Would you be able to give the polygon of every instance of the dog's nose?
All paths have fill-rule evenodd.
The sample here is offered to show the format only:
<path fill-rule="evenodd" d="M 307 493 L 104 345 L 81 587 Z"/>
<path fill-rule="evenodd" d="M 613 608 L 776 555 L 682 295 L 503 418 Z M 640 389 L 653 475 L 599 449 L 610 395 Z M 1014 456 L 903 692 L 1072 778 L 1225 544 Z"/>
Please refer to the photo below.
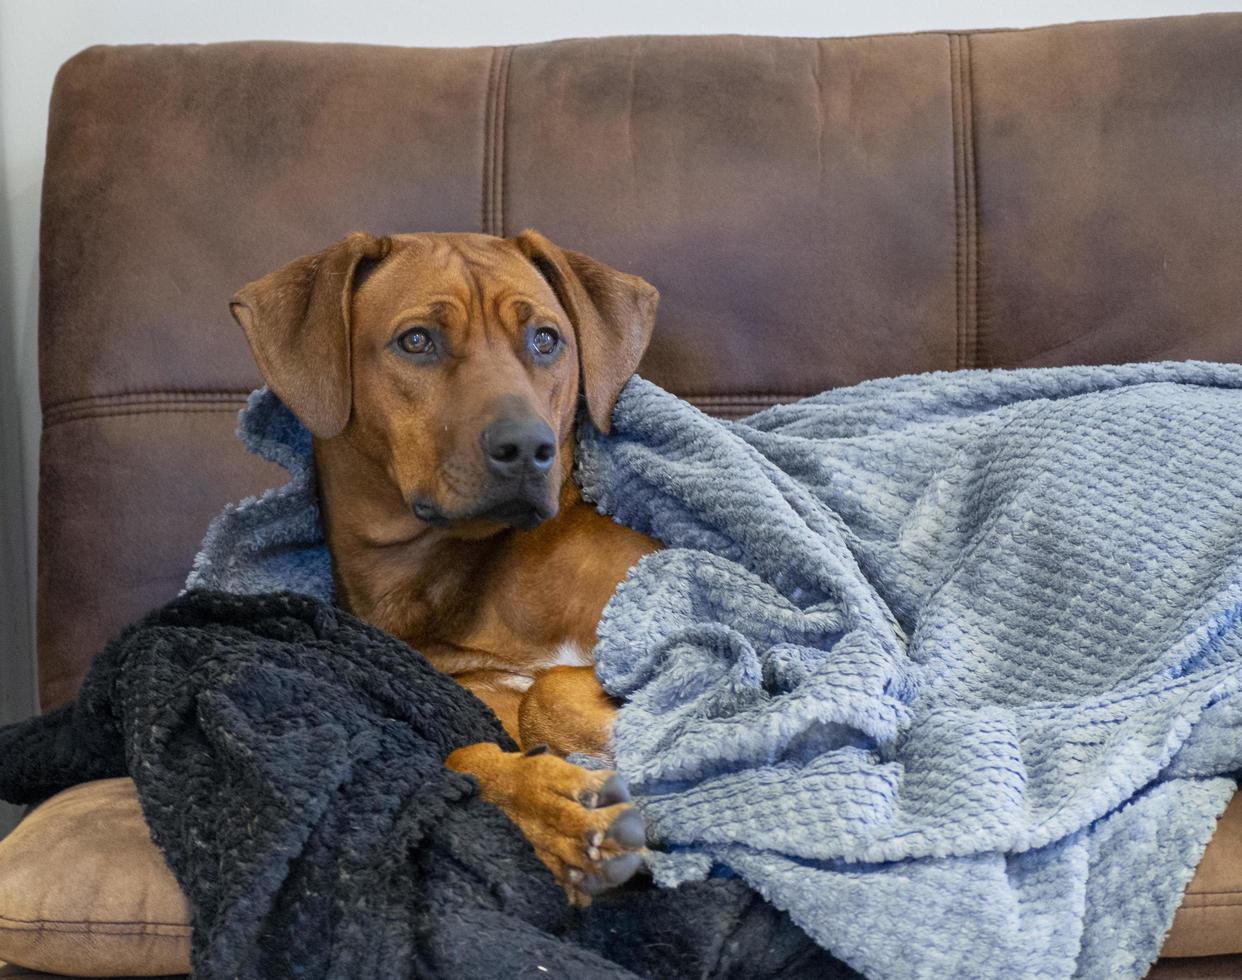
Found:
<path fill-rule="evenodd" d="M 546 423 L 538 419 L 511 420 L 501 419 L 489 424 L 482 433 L 482 445 L 489 468 L 496 474 L 503 477 L 517 477 L 527 472 L 544 473 L 551 467 L 556 449 L 553 431 Z"/>

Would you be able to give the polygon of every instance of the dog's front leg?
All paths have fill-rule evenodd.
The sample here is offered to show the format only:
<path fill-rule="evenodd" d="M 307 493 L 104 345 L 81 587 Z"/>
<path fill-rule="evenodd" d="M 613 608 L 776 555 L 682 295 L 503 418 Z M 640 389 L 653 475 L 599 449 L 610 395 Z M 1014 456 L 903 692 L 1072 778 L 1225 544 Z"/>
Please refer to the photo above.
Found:
<path fill-rule="evenodd" d="M 524 753 L 504 751 L 495 743 L 478 743 L 455 750 L 446 760 L 448 768 L 474 776 L 485 799 L 497 806 L 516 824 L 575 904 L 589 905 L 592 897 L 629 879 L 643 863 L 640 851 L 645 843 L 645 823 L 640 813 L 632 807 L 624 779 L 614 772 L 585 769 L 560 758 L 543 747 Z"/>
<path fill-rule="evenodd" d="M 523 696 L 518 707 L 519 743 L 526 749 L 543 743 L 562 758 L 578 751 L 612 761 L 612 733 L 618 707 L 600 685 L 593 666 L 557 666 L 539 675 Z"/>

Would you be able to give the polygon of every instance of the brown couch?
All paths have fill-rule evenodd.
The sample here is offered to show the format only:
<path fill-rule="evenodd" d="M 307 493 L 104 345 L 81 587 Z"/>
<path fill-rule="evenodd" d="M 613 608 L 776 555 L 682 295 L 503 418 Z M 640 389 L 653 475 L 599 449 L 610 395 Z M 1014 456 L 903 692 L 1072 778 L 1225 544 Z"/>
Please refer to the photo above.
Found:
<path fill-rule="evenodd" d="M 90 48 L 62 68 L 53 93 L 43 203 L 40 349 L 43 414 L 39 540 L 39 658 L 44 709 L 71 699 L 92 655 L 115 629 L 178 592 L 208 518 L 226 502 L 271 484 L 280 474 L 243 452 L 233 438 L 236 411 L 259 377 L 225 304 L 236 286 L 350 231 L 469 230 L 508 235 L 528 226 L 656 283 L 663 296 L 659 327 L 641 373 L 711 412 L 730 417 L 860 379 L 918 371 L 1184 358 L 1242 361 L 1242 14 L 1022 30 L 824 40 L 745 37 L 636 37 L 452 50 L 274 43 Z M 1242 976 L 1242 924 L 1242 807 L 1235 800 L 1185 901 L 1156 977 Z"/>

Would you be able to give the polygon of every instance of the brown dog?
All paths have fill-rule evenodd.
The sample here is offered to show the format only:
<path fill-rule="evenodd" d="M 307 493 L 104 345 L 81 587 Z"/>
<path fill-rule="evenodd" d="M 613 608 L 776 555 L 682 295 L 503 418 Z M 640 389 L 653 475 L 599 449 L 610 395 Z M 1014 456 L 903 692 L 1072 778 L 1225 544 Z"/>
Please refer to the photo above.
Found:
<path fill-rule="evenodd" d="M 595 679 L 592 651 L 601 610 L 633 564 L 658 544 L 600 515 L 582 500 L 570 476 L 578 405 L 583 400 L 592 424 L 607 432 L 614 403 L 650 340 L 658 297 L 653 287 L 528 231 L 510 239 L 474 234 L 401 235 L 378 239 L 362 232 L 265 276 L 238 292 L 231 306 L 268 384 L 312 433 L 323 515 L 340 602 L 354 614 L 410 643 L 492 708 L 525 753 L 505 753 L 495 744 L 473 744 L 449 755 L 447 766 L 476 776 L 485 797 L 505 810 L 577 903 L 630 877 L 639 866 L 644 827 L 618 777 L 573 766 L 561 757 L 574 751 L 608 754 L 615 707 Z"/>

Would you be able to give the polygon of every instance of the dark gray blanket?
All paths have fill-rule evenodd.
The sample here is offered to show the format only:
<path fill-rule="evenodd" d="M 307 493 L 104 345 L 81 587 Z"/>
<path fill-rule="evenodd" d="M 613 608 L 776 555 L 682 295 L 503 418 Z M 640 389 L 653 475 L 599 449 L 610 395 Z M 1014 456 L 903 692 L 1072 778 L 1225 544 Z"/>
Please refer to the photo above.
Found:
<path fill-rule="evenodd" d="M 668 891 L 638 884 L 598 900 L 590 910 L 573 910 L 515 826 L 478 796 L 472 779 L 443 769 L 442 760 L 453 748 L 487 739 L 511 745 L 491 711 L 404 644 L 316 600 L 291 594 L 246 596 L 191 591 L 126 631 L 97 657 L 76 704 L 0 731 L 0 799 L 33 803 L 77 782 L 126 774 L 134 777 L 148 824 L 192 906 L 194 976 L 205 978 L 592 977 L 825 977 L 853 975 L 737 879 L 714 879 Z"/>

